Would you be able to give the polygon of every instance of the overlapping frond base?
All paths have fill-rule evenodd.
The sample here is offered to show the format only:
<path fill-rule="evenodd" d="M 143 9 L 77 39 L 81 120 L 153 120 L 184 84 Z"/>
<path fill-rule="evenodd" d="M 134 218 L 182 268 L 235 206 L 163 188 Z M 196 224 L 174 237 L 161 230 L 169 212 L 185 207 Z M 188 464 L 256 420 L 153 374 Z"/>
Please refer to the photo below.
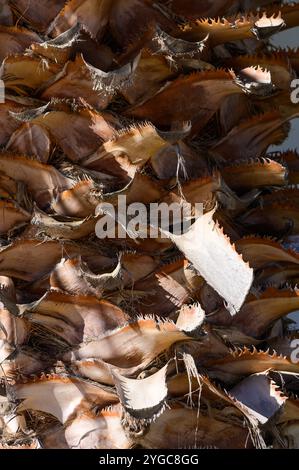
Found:
<path fill-rule="evenodd" d="M 299 116 L 299 93 L 293 87 L 299 73 L 299 50 L 274 48 L 269 39 L 283 30 L 299 26 L 299 5 L 267 0 L 218 0 L 206 2 L 199 0 L 2 0 L 0 7 L 0 86 L 4 84 L 5 96 L 0 109 L 0 449 L 39 449 L 224 448 L 299 448 L 299 331 L 288 315 L 299 310 L 299 156 L 295 150 L 272 152 L 270 146 L 281 143 L 288 136 L 291 120 Z M 127 207 L 133 203 L 191 206 L 192 228 L 179 236 L 170 226 L 150 238 L 152 223 L 146 218 L 141 236 L 133 239 L 134 230 L 103 239 L 96 237 L 96 227 L 110 210 L 117 209 L 120 196 L 125 196 Z M 202 204 L 203 215 L 197 214 L 197 204 Z"/>

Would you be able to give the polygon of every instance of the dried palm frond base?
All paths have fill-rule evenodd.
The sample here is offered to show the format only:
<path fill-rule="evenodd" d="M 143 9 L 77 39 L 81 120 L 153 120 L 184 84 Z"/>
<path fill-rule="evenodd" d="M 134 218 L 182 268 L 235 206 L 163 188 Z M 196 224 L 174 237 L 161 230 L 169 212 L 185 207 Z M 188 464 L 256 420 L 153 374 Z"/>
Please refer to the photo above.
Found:
<path fill-rule="evenodd" d="M 270 145 L 282 143 L 290 131 L 289 121 L 298 116 L 299 105 L 291 101 L 292 82 L 299 74 L 299 51 L 272 48 L 269 38 L 284 29 L 299 26 L 299 4 L 282 4 L 269 0 L 164 1 L 144 0 L 3 0 L 0 7 L 0 78 L 5 86 L 5 102 L 0 105 L 0 449 L 82 449 L 181 448 L 299 448 L 299 331 L 288 315 L 299 309 L 299 155 L 293 150 L 272 153 Z M 203 204 L 204 215 L 196 219 L 187 234 L 151 238 L 130 238 L 98 239 L 94 231 L 106 202 L 116 207 L 119 195 L 127 196 L 127 203 L 178 203 Z"/>

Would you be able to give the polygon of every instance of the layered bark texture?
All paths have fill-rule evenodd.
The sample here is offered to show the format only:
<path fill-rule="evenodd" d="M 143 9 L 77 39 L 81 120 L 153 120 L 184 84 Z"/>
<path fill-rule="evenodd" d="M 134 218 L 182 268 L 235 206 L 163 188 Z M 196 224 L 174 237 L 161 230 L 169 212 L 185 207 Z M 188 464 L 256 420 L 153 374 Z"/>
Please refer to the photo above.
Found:
<path fill-rule="evenodd" d="M 271 145 L 280 145 L 289 135 L 290 121 L 299 115 L 299 105 L 290 97 L 299 71 L 299 50 L 273 48 L 269 40 L 281 31 L 299 26 L 299 4 L 288 5 L 269 0 L 51 0 L 2 0 L 0 6 L 0 78 L 6 92 L 0 111 L 0 447 L 24 449 L 239 448 L 299 448 L 299 332 L 287 315 L 299 309 L 299 156 L 295 150 L 271 153 Z M 135 238 L 131 234 L 100 239 L 95 229 L 110 207 L 118 207 L 118 196 L 126 196 L 126 203 L 192 205 L 192 227 L 180 235 L 170 228 L 150 237 L 152 222 L 146 219 L 142 236 Z M 202 204 L 203 215 L 196 213 L 197 204 Z"/>

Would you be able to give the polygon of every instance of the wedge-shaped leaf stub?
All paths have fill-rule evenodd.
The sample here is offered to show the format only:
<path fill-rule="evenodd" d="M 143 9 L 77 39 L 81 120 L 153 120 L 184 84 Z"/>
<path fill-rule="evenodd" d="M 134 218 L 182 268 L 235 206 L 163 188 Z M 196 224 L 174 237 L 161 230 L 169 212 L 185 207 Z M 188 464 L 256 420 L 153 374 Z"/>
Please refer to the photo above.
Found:
<path fill-rule="evenodd" d="M 65 63 L 70 57 L 73 51 L 73 47 L 79 40 L 80 32 L 81 28 L 80 24 L 76 24 L 71 28 L 57 37 L 46 41 L 41 43 L 32 43 L 31 48 L 35 53 L 61 64 Z"/>
<path fill-rule="evenodd" d="M 1 1 L 0 12 L 0 36 L 1 40 L 0 53 L 0 61 L 4 60 L 7 55 L 12 54 L 21 53 L 34 42 L 40 42 L 39 36 L 35 33 L 25 29 L 16 27 L 11 27 L 3 26 L 2 18 L 1 14 L 2 10 L 2 3 Z"/>
<path fill-rule="evenodd" d="M 105 334 L 111 330 L 125 325 L 127 318 L 123 311 L 109 302 L 103 300 L 99 301 L 96 297 L 92 296 L 70 295 L 54 291 L 49 291 L 39 301 L 21 307 L 29 313 L 25 314 L 30 316 L 32 323 L 36 323 L 66 339 L 71 344 L 75 344 L 83 340 L 86 341 L 89 337 L 98 336 Z"/>
<path fill-rule="evenodd" d="M 266 332 L 267 328 L 277 320 L 290 313 L 296 311 L 299 307 L 299 293 L 298 289 L 278 289 L 269 287 L 258 297 L 253 296 L 247 299 L 247 301 L 242 309 L 234 319 L 234 324 L 237 325 L 240 330 L 249 335 L 255 337 L 259 337 Z"/>
<path fill-rule="evenodd" d="M 247 67 L 240 71 L 236 79 L 236 83 L 241 86 L 245 93 L 249 94 L 248 93 L 259 96 L 268 96 L 274 93 L 275 88 L 272 82 L 271 72 L 266 69 L 265 70 L 259 66 L 253 67 L 252 65 L 251 67 Z"/>
<path fill-rule="evenodd" d="M 47 163 L 51 153 L 52 147 L 51 139 L 49 134 L 47 130 L 40 125 L 34 123 L 26 122 L 11 135 L 10 139 L 7 144 L 6 149 L 11 152 L 15 152 L 17 154 L 28 156 L 35 156 L 35 159 L 39 160 L 40 162 Z"/>
<path fill-rule="evenodd" d="M 0 220 L 0 234 L 4 234 L 20 227 L 26 224 L 30 219 L 30 214 L 21 208 L 17 203 L 13 203 L 8 200 L 0 200 L 1 219 Z"/>
<path fill-rule="evenodd" d="M 299 254 L 292 250 L 285 249 L 283 245 L 273 239 L 254 236 L 249 236 L 237 241 L 236 245 L 238 252 L 242 254 L 243 258 L 250 263 L 253 268 L 259 269 L 268 264 L 275 263 L 289 263 L 297 265 L 299 264 Z"/>
<path fill-rule="evenodd" d="M 222 169 L 221 170 L 221 174 L 228 186 L 234 190 L 245 190 L 243 189 L 251 190 L 258 187 L 271 186 L 285 186 L 287 179 L 288 171 L 285 165 L 276 161 L 267 158 L 262 158 L 263 159 L 248 160 L 237 162 L 234 164 L 229 164 Z"/>
<path fill-rule="evenodd" d="M 200 328 L 203 323 L 205 319 L 205 313 L 200 304 L 196 304 L 192 305 L 183 305 L 180 311 L 176 324 L 177 328 L 185 332 L 190 333 L 194 332 L 199 328 Z"/>
<path fill-rule="evenodd" d="M 67 426 L 65 432 L 65 439 L 69 448 L 76 449 L 125 449 L 131 447 L 131 443 L 130 440 L 121 424 L 122 419 L 122 408 L 120 405 L 116 405 L 103 410 L 98 414 L 90 412 L 87 412 L 80 415 Z M 51 444 L 47 448 L 53 448 Z"/>
<path fill-rule="evenodd" d="M 265 39 L 278 32 L 287 25 L 285 23 L 280 11 L 276 17 L 274 13 L 271 17 L 267 16 L 266 12 L 264 12 L 262 17 L 257 21 L 256 21 L 254 26 L 251 31 L 255 34 L 258 39 Z"/>
<path fill-rule="evenodd" d="M 141 445 L 145 448 L 151 449 L 196 448 L 215 446 L 218 448 L 245 448 L 248 442 L 248 429 L 236 423 L 221 421 L 200 412 L 196 409 L 177 404 L 170 409 L 165 411 L 158 420 L 151 424 L 148 432 L 141 439 Z"/>
<path fill-rule="evenodd" d="M 129 160 L 127 165 L 129 174 L 134 174 L 130 165 L 143 166 L 149 160 L 165 148 L 169 146 L 168 142 L 161 137 L 155 127 L 146 123 L 142 125 L 132 127 L 116 134 L 114 138 L 106 141 L 94 154 L 90 155 L 82 162 L 85 167 L 96 169 L 98 171 L 105 171 L 114 174 L 112 164 L 114 160 L 120 166 L 125 164 L 125 155 Z"/>
<path fill-rule="evenodd" d="M 52 270 L 61 259 L 62 254 L 67 252 L 71 256 L 75 256 L 82 255 L 84 261 L 84 255 L 92 256 L 94 260 L 95 252 L 86 247 L 82 249 L 82 245 L 78 246 L 71 243 L 62 243 L 55 241 L 46 241 L 42 243 L 38 240 L 26 239 L 28 240 L 18 240 L 11 244 L 3 247 L 0 251 L 0 267 L 2 275 L 10 276 L 18 279 L 29 280 L 39 279 L 44 274 Z"/>
<path fill-rule="evenodd" d="M 229 311 L 233 315 L 239 311 L 248 293 L 252 283 L 253 277 L 253 270 L 246 264 L 230 242 L 229 238 L 224 234 L 218 223 L 213 220 L 214 210 L 197 219 L 188 232 L 180 236 L 169 234 L 170 237 L 177 246 L 192 263 L 209 285 L 215 289 L 225 300 Z"/>
<path fill-rule="evenodd" d="M 152 49 L 157 53 L 163 54 L 167 56 L 174 57 L 193 57 L 199 54 L 201 54 L 205 46 L 208 36 L 203 37 L 202 41 L 194 42 L 185 41 L 185 40 L 173 37 L 162 31 L 160 27 L 157 27 L 156 35 L 152 38 Z"/>
<path fill-rule="evenodd" d="M 82 24 L 85 30 L 93 37 L 99 36 L 103 34 L 107 25 L 109 18 L 109 14 L 112 3 L 110 0 L 72 0 L 68 2 L 65 2 L 65 6 L 59 13 L 49 27 L 47 33 L 55 37 L 61 34 L 78 23 Z"/>
<path fill-rule="evenodd" d="M 48 413 L 56 417 L 60 422 L 65 423 L 71 416 L 75 412 L 79 412 L 85 405 L 85 409 L 89 408 L 93 405 L 97 405 L 102 408 L 117 402 L 117 396 L 112 392 L 104 390 L 98 386 L 79 379 L 66 376 L 51 375 L 31 380 L 25 383 L 19 383 L 14 387 L 16 398 L 24 400 L 20 406 L 21 409 L 35 410 Z"/>
<path fill-rule="evenodd" d="M 1 364 L 0 373 L 0 379 L 14 382 L 22 376 L 29 376 L 39 374 L 46 368 L 50 366 L 51 361 L 45 361 L 44 359 L 40 358 L 38 354 L 27 351 L 20 349 L 18 353 L 11 344 L 10 346 L 9 343 L 0 341 L 0 360 Z"/>
<path fill-rule="evenodd" d="M 134 372 L 145 369 L 158 355 L 169 349 L 174 344 L 181 341 L 187 341 L 191 340 L 170 321 L 158 322 L 152 317 L 146 317 L 122 327 L 114 330 L 82 345 L 78 348 L 73 350 L 71 354 L 67 353 L 64 358 L 66 361 L 77 359 L 88 359 L 90 358 L 99 359 L 116 367 L 124 369 L 134 368 Z"/>
<path fill-rule="evenodd" d="M 273 354 L 254 348 L 250 350 L 246 347 L 240 350 L 231 351 L 228 355 L 220 359 L 212 360 L 205 363 L 205 367 L 209 370 L 209 376 L 227 384 L 235 384 L 239 382 L 242 377 L 265 372 L 269 370 L 274 370 L 284 372 L 289 372 L 298 374 L 299 370 L 298 364 L 292 363 L 288 358 L 278 355 L 274 352 Z"/>
<path fill-rule="evenodd" d="M 61 72 L 50 82 L 50 86 L 43 91 L 42 98 L 46 100 L 53 98 L 82 98 L 88 103 L 96 109 L 104 109 L 108 106 L 117 90 L 123 88 L 131 81 L 131 77 L 134 72 L 139 60 L 139 55 L 130 63 L 125 65 L 119 69 L 111 72 L 106 72 L 99 69 L 86 62 L 82 54 L 78 54 L 75 61 L 69 61 Z"/>
<path fill-rule="evenodd" d="M 32 195 L 37 204 L 42 207 L 47 206 L 53 195 L 53 193 L 71 188 L 73 183 L 71 179 L 65 176 L 53 166 L 44 164 L 36 160 L 16 155 L 6 152 L 2 152 L 0 155 L 0 171 L 12 179 L 24 183 L 29 188 Z"/>
<path fill-rule="evenodd" d="M 112 370 L 112 374 L 114 378 L 118 394 L 121 402 L 130 415 L 138 419 L 151 419 L 162 412 L 168 393 L 166 382 L 166 377 L 168 365 L 167 363 L 163 368 L 154 374 L 142 380 L 136 380 L 127 378 L 122 376 L 116 370 Z"/>

